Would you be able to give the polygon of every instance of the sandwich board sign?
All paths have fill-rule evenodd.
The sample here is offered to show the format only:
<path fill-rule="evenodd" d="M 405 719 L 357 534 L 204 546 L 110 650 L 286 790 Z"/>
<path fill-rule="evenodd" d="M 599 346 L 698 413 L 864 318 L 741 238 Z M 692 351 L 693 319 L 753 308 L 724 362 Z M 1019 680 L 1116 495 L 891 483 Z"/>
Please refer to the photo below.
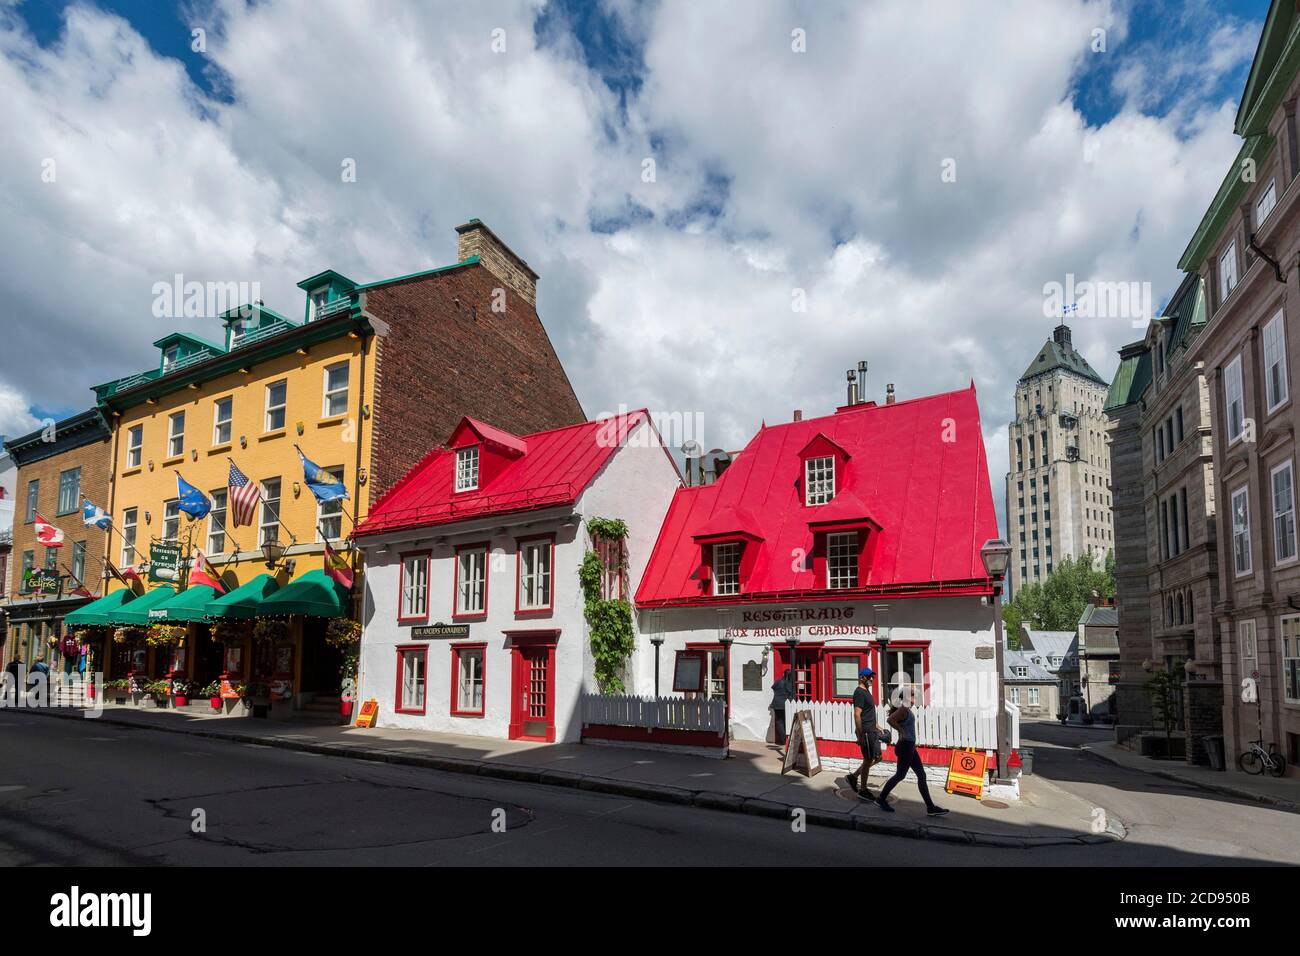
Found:
<path fill-rule="evenodd" d="M 948 777 L 945 789 L 950 794 L 959 794 L 972 796 L 981 801 L 988 759 L 986 753 L 972 748 L 952 749 L 950 760 Z"/>
<path fill-rule="evenodd" d="M 787 740 L 787 747 L 783 763 L 782 774 L 793 769 L 809 777 L 821 772 L 821 765 L 815 737 L 812 715 L 809 710 L 802 710 L 795 713 L 791 730 Z"/>

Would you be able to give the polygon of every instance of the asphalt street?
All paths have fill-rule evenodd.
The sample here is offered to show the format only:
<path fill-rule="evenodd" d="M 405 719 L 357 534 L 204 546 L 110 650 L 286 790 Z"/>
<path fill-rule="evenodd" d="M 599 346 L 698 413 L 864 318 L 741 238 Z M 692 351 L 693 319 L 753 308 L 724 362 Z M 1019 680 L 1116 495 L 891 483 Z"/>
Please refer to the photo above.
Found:
<path fill-rule="evenodd" d="M 1072 750 L 1070 732 L 1046 725 L 1040 736 L 1067 735 L 1038 745 L 1038 771 L 1120 813 L 1133 834 L 1120 844 L 999 850 L 809 826 L 802 833 L 780 820 L 634 799 L 74 720 L 11 713 L 0 715 L 0 864 L 333 866 L 338 865 L 880 865 L 1206 865 L 1298 860 L 1295 815 L 1204 794 L 1180 792 L 1140 773 L 1110 767 Z"/>

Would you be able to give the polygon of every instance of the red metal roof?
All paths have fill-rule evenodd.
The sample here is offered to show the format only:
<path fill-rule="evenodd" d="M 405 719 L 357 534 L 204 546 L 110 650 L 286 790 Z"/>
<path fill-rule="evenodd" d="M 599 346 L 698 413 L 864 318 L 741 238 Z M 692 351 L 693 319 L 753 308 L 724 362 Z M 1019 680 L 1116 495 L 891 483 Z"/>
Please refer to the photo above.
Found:
<path fill-rule="evenodd" d="M 447 523 L 478 517 L 572 504 L 602 468 L 627 434 L 649 415 L 644 409 L 617 416 L 518 437 L 465 418 L 452 434 L 467 426 L 492 441 L 523 450 L 486 485 L 476 491 L 454 492 L 455 453 L 442 445 L 433 449 L 376 502 L 354 533 L 360 536 Z"/>
<path fill-rule="evenodd" d="M 992 593 L 978 552 L 986 540 L 999 537 L 974 385 L 966 389 L 887 405 L 857 405 L 828 416 L 762 428 L 715 484 L 677 491 L 636 595 L 638 605 L 700 604 L 771 600 L 848 599 L 873 595 L 906 596 L 939 593 Z M 880 528 L 867 580 L 856 590 L 824 590 L 796 558 L 812 552 L 814 531 L 810 524 L 830 520 L 868 518 Z M 756 526 L 743 529 L 759 537 L 757 558 L 739 597 L 713 598 L 703 594 L 695 576 L 703 555 L 696 537 L 733 520 L 742 513 Z M 825 506 L 803 505 L 801 453 L 818 433 L 837 444 L 852 458 L 838 477 L 837 497 Z"/>

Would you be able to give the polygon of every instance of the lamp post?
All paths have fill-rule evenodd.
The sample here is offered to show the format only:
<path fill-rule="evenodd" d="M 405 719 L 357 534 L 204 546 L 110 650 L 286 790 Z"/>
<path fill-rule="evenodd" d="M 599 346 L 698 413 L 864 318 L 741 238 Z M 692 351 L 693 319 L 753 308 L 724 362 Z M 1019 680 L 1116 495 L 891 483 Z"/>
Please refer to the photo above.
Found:
<path fill-rule="evenodd" d="M 1005 777 L 1008 758 L 1008 735 L 1004 680 L 1004 647 L 1003 624 L 1000 605 L 1002 584 L 1008 567 L 1011 551 L 1010 545 L 1002 538 L 990 539 L 982 546 L 980 554 L 986 573 L 993 581 L 993 606 L 995 633 L 995 663 L 997 674 L 996 726 L 997 730 L 997 770 L 999 778 Z"/>

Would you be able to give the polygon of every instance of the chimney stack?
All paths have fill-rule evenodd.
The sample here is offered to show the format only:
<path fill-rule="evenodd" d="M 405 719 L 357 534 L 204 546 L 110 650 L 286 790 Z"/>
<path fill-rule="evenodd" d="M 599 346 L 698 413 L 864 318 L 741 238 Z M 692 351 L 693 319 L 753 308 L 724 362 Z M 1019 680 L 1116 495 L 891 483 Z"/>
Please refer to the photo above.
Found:
<path fill-rule="evenodd" d="M 847 384 L 847 396 L 846 405 L 850 406 L 857 405 L 859 398 L 858 385 L 856 381 L 856 373 L 852 368 L 846 371 Z"/>
<path fill-rule="evenodd" d="M 1068 351 L 1072 351 L 1072 346 L 1071 333 L 1069 327 L 1062 323 L 1053 330 L 1053 341 Z"/>
<path fill-rule="evenodd" d="M 793 413 L 793 421 L 798 422 L 802 420 L 802 409 L 795 409 Z"/>
<path fill-rule="evenodd" d="M 866 403 L 866 383 L 868 368 L 868 362 L 865 360 L 860 360 L 857 365 L 858 383 L 858 403 Z"/>
<path fill-rule="evenodd" d="M 890 405 L 895 404 L 896 400 L 894 384 L 892 383 L 887 383 L 886 401 L 886 405 Z"/>
<path fill-rule="evenodd" d="M 477 255 L 481 264 L 490 272 L 535 308 L 538 275 L 488 227 L 478 219 L 473 219 L 456 227 L 458 235 L 458 261 L 462 262 Z"/>

